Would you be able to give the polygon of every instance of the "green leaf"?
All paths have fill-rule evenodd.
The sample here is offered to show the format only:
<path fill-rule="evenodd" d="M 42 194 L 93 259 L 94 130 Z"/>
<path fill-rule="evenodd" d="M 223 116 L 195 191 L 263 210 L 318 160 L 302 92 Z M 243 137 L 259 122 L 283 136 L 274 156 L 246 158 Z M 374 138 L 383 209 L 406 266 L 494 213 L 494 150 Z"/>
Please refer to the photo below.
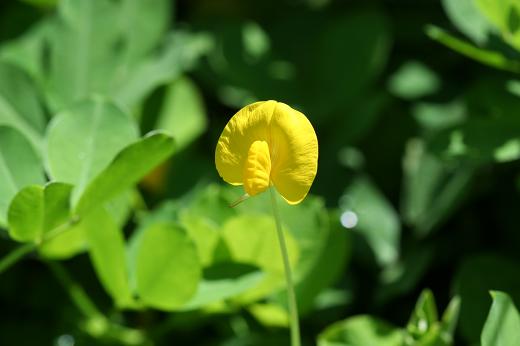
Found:
<path fill-rule="evenodd" d="M 209 185 L 197 186 L 186 195 L 179 199 L 175 200 L 168 200 L 160 206 L 147 214 L 142 220 L 142 224 L 157 221 L 175 221 L 181 224 L 186 230 L 191 239 L 195 242 L 201 263 L 205 267 L 210 266 L 219 259 L 219 247 L 222 243 L 220 236 L 220 230 L 225 221 L 230 217 L 238 214 L 237 208 L 230 208 L 229 203 L 222 193 L 222 189 L 220 185 L 210 184 Z"/>
<path fill-rule="evenodd" d="M 6 225 L 8 207 L 12 199 L 20 189 L 28 185 L 35 184 L 43 184 L 45 180 L 40 160 L 28 140 L 18 131 L 10 127 L 0 126 L 0 225 Z"/>
<path fill-rule="evenodd" d="M 320 249 L 315 250 L 318 255 L 301 278 L 296 282 L 295 289 L 300 314 L 311 313 L 312 309 L 315 305 L 316 298 L 322 291 L 335 283 L 342 275 L 349 262 L 351 255 L 351 239 L 348 233 L 341 227 L 337 220 L 330 220 L 331 225 L 328 232 L 323 229 L 321 230 L 327 234 L 325 245 Z M 287 297 L 285 292 L 279 295 L 285 301 Z M 300 257 L 303 257 L 303 248 L 300 252 Z M 301 259 L 300 263 L 305 260 Z M 336 214 L 331 215 L 336 216 Z"/>
<path fill-rule="evenodd" d="M 80 222 L 73 224 L 65 231 L 53 238 L 45 241 L 39 248 L 39 252 L 46 258 L 62 260 L 70 258 L 88 249 L 89 243 L 87 237 L 87 233 L 94 222 L 82 222 L 80 219 Z M 126 191 L 105 203 L 104 208 L 110 215 L 112 220 L 120 230 L 125 224 L 130 212 L 130 201 L 131 195 L 130 191 Z M 84 215 L 82 220 L 91 218 L 92 216 L 88 215 Z"/>
<path fill-rule="evenodd" d="M 53 238 L 48 240 L 41 244 L 38 250 L 41 255 L 49 259 L 62 260 L 68 259 L 84 251 L 88 248 L 84 223 L 80 221 L 80 222 L 72 226 L 65 230 L 60 234 Z"/>
<path fill-rule="evenodd" d="M 467 42 L 455 37 L 438 27 L 430 25 L 426 28 L 427 35 L 432 39 L 461 54 L 481 63 L 495 68 L 512 72 L 520 73 L 520 62 L 511 60 L 499 52 L 482 48 L 479 48 Z"/>
<path fill-rule="evenodd" d="M 482 331 L 481 338 L 481 346 L 516 346 L 520 338 L 520 316 L 511 298 L 505 293 L 497 291 L 493 291 L 491 294 L 493 301 L 492 305 Z"/>
<path fill-rule="evenodd" d="M 465 105 L 463 103 L 456 101 L 444 104 L 440 104 L 421 102 L 414 105 L 412 111 L 413 114 L 418 123 L 425 129 L 431 131 L 436 131 L 452 127 L 465 121 L 467 117 L 467 113 Z"/>
<path fill-rule="evenodd" d="M 202 215 L 197 215 L 189 209 L 187 208 L 180 213 L 179 221 L 185 228 L 191 239 L 195 242 L 201 263 L 203 266 L 207 266 L 213 263 L 215 252 L 220 241 L 219 228 L 207 218 Z"/>
<path fill-rule="evenodd" d="M 441 331 L 440 335 L 444 338 L 448 338 L 450 345 L 453 341 L 453 338 L 459 318 L 460 313 L 461 301 L 460 296 L 454 296 L 451 300 L 444 312 L 442 317 L 441 324 Z"/>
<path fill-rule="evenodd" d="M 115 18 L 116 22 L 117 31 L 125 41 L 124 51 L 125 61 L 128 65 L 132 65 L 156 48 L 169 28 L 172 11 L 171 1 L 165 0 L 122 0 L 118 9 L 112 14 L 112 18 Z"/>
<path fill-rule="evenodd" d="M 40 86 L 45 85 L 44 80 L 44 73 L 46 62 L 42 57 L 42 53 L 46 48 L 49 30 L 53 22 L 52 17 L 48 17 L 37 22 L 20 36 L 14 39 L 0 45 L 0 60 L 16 66 L 20 68 L 30 75 L 36 84 Z"/>
<path fill-rule="evenodd" d="M 325 248 L 330 229 L 330 222 L 322 199 L 314 196 L 308 196 L 303 203 L 296 205 L 289 205 L 277 194 L 278 202 L 283 225 L 294 238 L 298 246 L 299 258 L 297 266 L 293 268 L 295 279 L 297 282 L 307 274 L 313 267 L 320 256 L 321 252 Z M 272 219 L 272 207 L 269 193 L 263 193 L 252 198 L 245 202 L 240 204 L 234 208 L 238 213 L 243 215 L 247 214 L 255 216 L 262 214 Z M 241 188 L 229 187 L 224 192 L 228 199 L 226 206 L 237 200 L 243 192 Z"/>
<path fill-rule="evenodd" d="M 12 201 L 8 210 L 9 234 L 13 239 L 24 242 L 31 241 L 37 242 L 41 241 L 45 233 L 52 230 L 68 221 L 69 215 L 69 202 L 72 186 L 67 184 L 55 182 L 48 184 L 44 187 L 37 185 L 33 185 L 26 187 L 19 191 Z"/>
<path fill-rule="evenodd" d="M 289 327 L 289 315 L 288 310 L 276 304 L 266 303 L 257 303 L 248 307 L 248 311 L 260 322 L 265 326 L 270 327 L 282 327 L 286 328 Z"/>
<path fill-rule="evenodd" d="M 132 119 L 108 101 L 98 98 L 85 101 L 59 113 L 51 122 L 47 131 L 46 141 L 47 151 L 47 166 L 50 174 L 53 179 L 75 185 L 73 199 L 76 200 L 92 179 L 102 171 L 114 158 L 119 151 L 138 138 L 138 130 Z"/>
<path fill-rule="evenodd" d="M 370 316 L 361 315 L 353 317 L 336 323 L 326 328 L 318 337 L 318 346 L 366 346 L 370 345 L 385 346 L 401 346 L 404 341 L 404 335 L 402 331 L 392 326 L 385 322 Z"/>
<path fill-rule="evenodd" d="M 117 63 L 121 56 L 121 50 L 114 49 L 119 38 L 114 27 L 114 16 L 119 9 L 117 3 L 105 0 L 67 0 L 60 1 L 57 14 L 53 19 L 49 28 L 48 41 L 48 72 L 46 78 L 48 102 L 54 111 L 63 109 L 78 101 L 95 93 L 107 94 L 115 74 L 120 72 Z"/>
<path fill-rule="evenodd" d="M 440 85 L 440 81 L 438 76 L 426 66 L 420 62 L 416 61 L 407 61 L 390 77 L 388 84 L 389 90 L 396 96 L 406 99 L 413 99 L 423 97 L 434 93 L 439 90 Z"/>
<path fill-rule="evenodd" d="M 284 281 L 284 274 L 283 261 L 280 250 L 274 222 L 272 215 L 258 214 L 251 213 L 236 216 L 228 219 L 223 226 L 221 230 L 221 236 L 225 245 L 225 252 L 224 257 L 236 262 L 248 264 L 259 267 L 266 274 L 264 280 L 258 285 L 236 298 L 236 304 L 248 304 L 270 295 L 283 287 Z M 298 266 L 300 257 L 298 244 L 294 237 L 283 224 L 282 228 L 285 234 L 290 264 L 294 271 Z"/>
<path fill-rule="evenodd" d="M 411 334 L 414 339 L 419 339 L 425 335 L 438 321 L 437 309 L 433 294 L 430 290 L 424 290 L 421 294 L 417 302 L 413 313 L 408 323 L 406 328 L 409 334 Z"/>
<path fill-rule="evenodd" d="M 57 111 L 94 94 L 101 94 L 115 97 L 119 102 L 118 93 L 134 84 L 136 72 L 141 78 L 141 65 L 158 46 L 170 24 L 171 4 L 166 0 L 124 0 L 115 2 L 108 0 L 68 0 L 59 2 L 55 16 L 50 16 L 38 27 L 11 44 L 0 55 L 11 61 L 24 67 L 40 80 L 45 87 L 48 103 L 53 111 Z M 158 85 L 147 83 L 142 79 L 141 94 L 117 104 L 126 108 L 133 107 Z M 165 62 L 155 70 L 155 76 L 162 75 L 165 83 L 176 77 L 169 73 L 170 66 Z M 182 71 L 179 61 L 170 59 L 169 64 L 176 66 L 174 71 Z"/>
<path fill-rule="evenodd" d="M 340 203 L 340 207 L 342 211 L 341 217 L 342 223 L 345 227 L 352 228 L 363 236 L 371 247 L 376 258 L 381 265 L 388 265 L 396 261 L 399 255 L 400 227 L 400 221 L 392 205 L 387 201 L 385 197 L 372 182 L 365 178 L 357 178 L 347 189 L 341 198 Z"/>
<path fill-rule="evenodd" d="M 454 23 L 460 31 L 470 38 L 475 42 L 480 45 L 487 43 L 490 34 L 495 30 L 486 17 L 482 14 L 477 5 L 475 0 L 443 0 L 442 3 L 443 7 L 452 23 Z"/>
<path fill-rule="evenodd" d="M 227 262 L 221 262 L 205 269 L 203 273 L 203 277 L 194 296 L 182 307 L 182 310 L 194 310 L 211 304 L 220 302 L 243 293 L 259 284 L 263 279 L 265 274 L 256 267 L 239 263 Z"/>
<path fill-rule="evenodd" d="M 462 263 L 455 275 L 454 290 L 461 298 L 462 302 L 460 314 L 460 332 L 468 344 L 478 343 L 480 339 L 480 332 L 485 322 L 487 314 L 490 308 L 490 304 L 488 296 L 488 291 L 493 289 L 510 292 L 512 297 L 515 302 L 520 302 L 520 293 L 518 289 L 520 286 L 520 278 L 517 274 L 519 262 L 500 257 L 496 255 L 480 255 L 467 258 Z"/>
<path fill-rule="evenodd" d="M 450 216 L 460 204 L 472 181 L 475 171 L 475 166 L 468 164 L 454 164 L 448 165 L 432 153 L 420 139 L 411 139 L 407 145 L 403 165 L 404 177 L 402 199 L 402 210 L 403 216 L 407 223 L 413 226 L 416 235 L 422 237 L 428 234 Z"/>
<path fill-rule="evenodd" d="M 92 210 L 82 222 L 89 248 L 89 253 L 95 270 L 101 282 L 107 291 L 112 297 L 118 306 L 123 307 L 128 306 L 132 304 L 132 296 L 129 283 L 129 275 L 127 270 L 126 253 L 124 237 L 122 231 L 117 225 L 115 221 L 103 206 Z"/>
<path fill-rule="evenodd" d="M 141 301 L 148 306 L 164 310 L 175 310 L 180 308 L 189 301 L 196 292 L 201 276 L 201 268 L 196 249 L 193 243 L 186 234 L 184 229 L 172 222 L 159 222 L 147 226 L 137 241 L 135 252 L 134 267 L 137 293 Z"/>
<path fill-rule="evenodd" d="M 518 50 L 520 49 L 520 3 L 516 0 L 476 0 L 476 5 L 484 16 L 499 29 L 503 40 Z"/>
<path fill-rule="evenodd" d="M 34 84 L 26 73 L 17 67 L 0 61 L 0 125 L 7 125 L 16 129 L 22 133 L 30 142 L 35 152 L 39 155 L 42 151 L 43 137 L 46 121 Z"/>
<path fill-rule="evenodd" d="M 475 4 L 477 8 L 481 11 L 481 13 L 487 17 L 489 21 L 490 21 L 500 29 L 504 31 L 507 27 L 506 19 L 507 13 L 509 9 L 509 5 L 514 3 L 515 0 L 475 0 Z"/>
<path fill-rule="evenodd" d="M 257 266 L 265 271 L 282 275 L 284 272 L 283 261 L 279 247 L 274 221 L 272 217 L 265 215 L 239 215 L 229 219 L 224 225 L 221 231 L 221 234 L 228 248 L 231 258 L 237 262 Z M 290 263 L 294 268 L 299 258 L 298 246 L 293 236 L 285 230 L 286 240 Z"/>
<path fill-rule="evenodd" d="M 200 93 L 195 84 L 187 77 L 181 77 L 170 84 L 166 90 L 165 98 L 163 102 L 155 128 L 164 130 L 174 137 L 179 151 L 190 143 L 204 132 L 207 124 L 206 115 L 202 98 Z"/>
<path fill-rule="evenodd" d="M 132 69 L 132 73 L 127 77 L 120 87 L 114 90 L 113 97 L 120 105 L 130 108 L 139 103 L 146 95 L 159 86 L 167 84 L 180 76 L 182 72 L 190 68 L 212 45 L 211 38 L 206 34 L 201 33 L 195 34 L 179 31 L 176 32 L 166 37 L 158 52 L 147 57 L 138 62 Z"/>
<path fill-rule="evenodd" d="M 100 205 L 116 196 L 120 193 L 132 187 L 154 168 L 170 156 L 174 148 L 174 142 L 172 138 L 162 133 L 150 133 L 142 139 L 128 146 L 118 153 L 114 160 L 90 182 L 76 204 L 75 210 L 80 214 L 86 213 L 94 207 Z"/>

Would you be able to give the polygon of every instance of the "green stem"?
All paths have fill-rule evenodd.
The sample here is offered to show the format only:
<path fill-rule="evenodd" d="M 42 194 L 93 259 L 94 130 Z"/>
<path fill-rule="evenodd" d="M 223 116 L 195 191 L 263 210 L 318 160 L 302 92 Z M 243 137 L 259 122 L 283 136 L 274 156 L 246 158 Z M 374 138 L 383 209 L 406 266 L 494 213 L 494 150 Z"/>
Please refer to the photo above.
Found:
<path fill-rule="evenodd" d="M 12 251 L 0 260 L 0 274 L 9 268 L 16 263 L 26 255 L 33 251 L 37 245 L 33 243 L 28 243 L 23 245 L 22 245 Z"/>
<path fill-rule="evenodd" d="M 74 218 L 55 228 L 50 231 L 45 235 L 40 243 L 27 243 L 20 246 L 15 249 L 8 254 L 0 260 L 0 274 L 15 264 L 28 254 L 35 250 L 37 247 L 61 234 L 67 230 L 73 225 L 79 221 L 77 218 Z"/>
<path fill-rule="evenodd" d="M 70 298 L 77 308 L 86 318 L 86 322 L 82 328 L 90 335 L 95 338 L 102 339 L 114 340 L 123 345 L 133 346 L 138 345 L 153 345 L 140 330 L 125 327 L 112 322 L 99 310 L 81 286 L 74 281 L 60 263 L 51 261 L 45 261 L 50 269 L 58 280 L 63 286 L 67 292 Z"/>
<path fill-rule="evenodd" d="M 90 298 L 88 296 L 84 290 L 75 282 L 72 279 L 61 264 L 57 262 L 51 261 L 46 261 L 46 263 L 52 272 L 65 289 L 69 295 L 71 299 L 84 316 L 88 318 L 98 318 L 102 316 L 101 312 L 97 308 Z"/>
<path fill-rule="evenodd" d="M 291 340 L 291 346 L 300 346 L 301 344 L 300 337 L 299 322 L 296 298 L 292 277 L 288 253 L 285 239 L 281 225 L 281 220 L 276 200 L 276 192 L 274 188 L 270 187 L 271 200 L 278 238 L 282 255 L 284 265 L 286 281 L 288 299 L 290 318 Z"/>

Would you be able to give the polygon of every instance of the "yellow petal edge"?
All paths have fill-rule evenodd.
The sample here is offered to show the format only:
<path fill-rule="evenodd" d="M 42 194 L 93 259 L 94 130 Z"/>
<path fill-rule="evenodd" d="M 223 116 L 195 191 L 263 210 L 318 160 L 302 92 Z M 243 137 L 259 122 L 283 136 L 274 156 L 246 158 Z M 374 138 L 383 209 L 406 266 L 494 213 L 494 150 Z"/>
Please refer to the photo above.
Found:
<path fill-rule="evenodd" d="M 311 124 L 303 114 L 280 102 L 274 101 L 263 101 L 254 103 L 243 108 L 232 117 L 224 129 L 219 139 L 215 154 L 215 163 L 220 176 L 227 182 L 234 185 L 243 185 L 247 193 L 252 196 L 263 191 L 272 183 L 289 204 L 296 204 L 302 201 L 307 194 L 317 173 L 318 145 L 316 134 Z"/>

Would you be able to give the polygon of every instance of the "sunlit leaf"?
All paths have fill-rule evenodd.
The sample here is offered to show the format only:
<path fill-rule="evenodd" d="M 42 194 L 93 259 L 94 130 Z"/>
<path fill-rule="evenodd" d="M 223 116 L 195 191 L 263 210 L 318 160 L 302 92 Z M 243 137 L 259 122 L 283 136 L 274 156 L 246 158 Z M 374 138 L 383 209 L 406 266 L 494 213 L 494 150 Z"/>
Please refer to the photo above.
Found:
<path fill-rule="evenodd" d="M 166 310 L 172 310 L 179 309 L 191 299 L 196 292 L 202 273 L 195 246 L 181 227 L 174 223 L 168 222 L 159 222 L 147 226 L 138 240 L 135 251 L 134 267 L 137 292 L 139 299 L 148 306 Z"/>
<path fill-rule="evenodd" d="M 455 24 L 460 31 L 480 45 L 486 43 L 489 38 L 489 34 L 495 30 L 487 18 L 482 14 L 477 5 L 477 1 L 473 0 L 443 0 L 442 3 L 443 7 L 451 21 Z"/>
<path fill-rule="evenodd" d="M 165 41 L 161 46 L 159 51 L 141 60 L 132 68 L 132 72 L 120 87 L 113 91 L 113 96 L 117 103 L 130 108 L 134 106 L 153 90 L 159 86 L 164 85 L 181 76 L 182 72 L 192 67 L 198 60 L 212 45 L 211 38 L 205 33 L 195 34 L 179 31 L 171 35 L 166 37 Z"/>
<path fill-rule="evenodd" d="M 203 101 L 200 93 L 195 84 L 188 77 L 181 77 L 168 86 L 156 126 L 157 129 L 164 130 L 175 138 L 177 145 L 179 151 L 186 146 L 203 133 L 206 127 L 206 116 Z"/>
<path fill-rule="evenodd" d="M 283 261 L 279 247 L 274 221 L 272 217 L 261 215 L 256 216 L 250 215 L 239 215 L 228 220 L 224 225 L 222 231 L 222 236 L 229 250 L 231 258 L 237 262 L 255 265 L 267 271 L 282 274 L 284 270 Z M 293 236 L 285 230 L 288 251 L 290 262 L 293 266 L 297 263 L 299 256 L 298 246 Z"/>
<path fill-rule="evenodd" d="M 69 202 L 72 186 L 64 183 L 51 183 L 45 186 L 33 185 L 26 187 L 19 191 L 12 201 L 10 205 L 8 213 L 9 233 L 12 238 L 21 241 L 41 241 L 44 234 L 60 226 L 68 221 L 69 215 Z"/>
<path fill-rule="evenodd" d="M 43 134 L 46 123 L 45 116 L 34 83 L 26 73 L 17 67 L 0 61 L 0 125 L 7 125 L 16 129 L 22 133 L 30 142 L 35 152 L 41 155 L 43 142 Z"/>
<path fill-rule="evenodd" d="M 265 274 L 256 267 L 232 262 L 222 262 L 209 267 L 204 270 L 202 279 L 199 284 L 197 291 L 193 297 L 181 308 L 184 310 L 190 310 L 204 307 L 210 304 L 216 303 L 238 295 L 254 287 L 263 279 Z"/>
<path fill-rule="evenodd" d="M 437 309 L 435 301 L 433 294 L 430 290 L 424 290 L 421 294 L 416 304 L 414 311 L 410 320 L 407 325 L 407 330 L 415 339 L 419 339 L 426 334 L 429 330 L 438 320 Z"/>
<path fill-rule="evenodd" d="M 131 118 L 109 102 L 99 98 L 95 98 L 78 104 L 62 112 L 53 119 L 49 126 L 46 138 L 47 166 L 52 179 L 76 185 L 73 198 L 77 199 L 82 192 L 94 177 L 98 175 L 114 158 L 119 151 L 138 138 L 138 130 Z"/>
<path fill-rule="evenodd" d="M 51 239 L 46 240 L 38 249 L 40 254 L 46 258 L 60 260 L 68 259 L 87 250 L 88 246 L 84 223 L 80 221 L 79 223 L 72 225 L 61 233 Z"/>
<path fill-rule="evenodd" d="M 118 306 L 132 305 L 132 295 L 130 290 L 129 279 L 126 263 L 126 253 L 124 237 L 122 231 L 117 225 L 112 217 L 102 206 L 92 210 L 86 218 L 82 221 L 89 248 L 89 253 L 95 270 L 101 282 L 107 291 L 112 297 Z"/>
<path fill-rule="evenodd" d="M 497 291 L 493 291 L 491 294 L 493 301 L 492 305 L 482 331 L 481 338 L 481 346 L 515 346 L 520 339 L 520 315 L 511 298 L 506 293 Z"/>
<path fill-rule="evenodd" d="M 86 186 L 85 190 L 78 199 L 75 209 L 78 213 L 82 214 L 87 212 L 94 207 L 104 203 L 133 186 L 148 173 L 172 154 L 174 147 L 174 143 L 172 138 L 162 133 L 153 133 L 134 143 L 129 145 L 119 152 L 113 161 L 103 170 Z"/>
<path fill-rule="evenodd" d="M 370 316 L 356 316 L 336 323 L 326 328 L 318 337 L 318 346 L 365 346 L 369 345 L 388 346 L 402 346 L 404 339 L 404 333 L 400 330 L 392 326 L 385 322 Z"/>
<path fill-rule="evenodd" d="M 20 189 L 28 185 L 35 184 L 43 184 L 44 180 L 43 169 L 40 160 L 28 140 L 18 131 L 10 127 L 0 126 L 0 225 L 5 225 L 7 218 L 7 212 L 11 200 Z"/>

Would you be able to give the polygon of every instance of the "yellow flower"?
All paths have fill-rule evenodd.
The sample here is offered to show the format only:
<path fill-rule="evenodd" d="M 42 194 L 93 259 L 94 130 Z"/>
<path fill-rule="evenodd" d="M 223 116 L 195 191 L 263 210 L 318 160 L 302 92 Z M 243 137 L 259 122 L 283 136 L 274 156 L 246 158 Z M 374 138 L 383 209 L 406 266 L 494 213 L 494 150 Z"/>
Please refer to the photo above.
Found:
<path fill-rule="evenodd" d="M 270 185 L 274 185 L 278 191 L 289 204 L 296 204 L 302 201 L 307 194 L 317 173 L 318 147 L 317 138 L 312 125 L 304 115 L 283 103 L 274 101 L 263 101 L 254 103 L 243 108 L 232 117 L 222 132 L 217 145 L 215 155 L 215 163 L 220 176 L 227 182 L 233 185 L 243 185 L 246 192 L 249 196 L 253 196 L 266 190 Z"/>

